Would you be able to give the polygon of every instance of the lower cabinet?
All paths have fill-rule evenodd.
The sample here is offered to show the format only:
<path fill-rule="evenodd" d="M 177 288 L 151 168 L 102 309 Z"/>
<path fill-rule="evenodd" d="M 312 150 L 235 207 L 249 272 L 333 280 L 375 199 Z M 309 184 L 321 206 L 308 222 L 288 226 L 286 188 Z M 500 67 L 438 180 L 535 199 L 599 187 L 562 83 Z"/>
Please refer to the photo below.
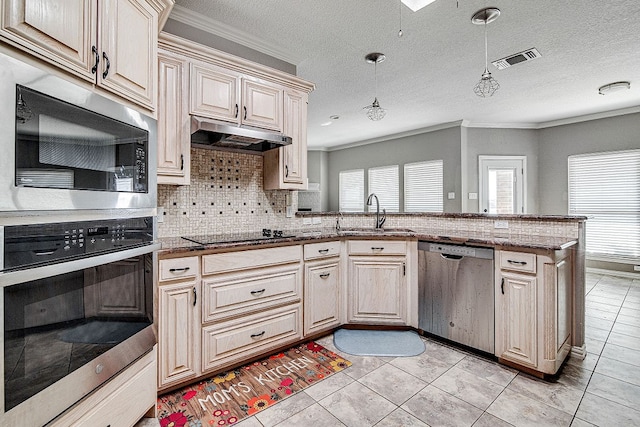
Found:
<path fill-rule="evenodd" d="M 403 241 L 376 241 L 362 240 L 362 241 L 348 241 L 348 305 L 347 322 L 352 323 L 363 323 L 405 325 L 409 324 L 408 316 L 407 301 L 408 290 L 406 277 L 407 265 L 407 243 Z"/>
<path fill-rule="evenodd" d="M 306 262 L 305 267 L 304 298 L 304 335 L 309 335 L 336 327 L 341 324 L 340 310 L 341 306 L 342 293 L 340 288 L 341 284 L 340 275 L 340 261 L 338 257 L 334 257 L 322 260 Z"/>
<path fill-rule="evenodd" d="M 530 369 L 539 374 L 555 374 L 558 370 L 571 349 L 572 341 L 571 331 L 573 283 L 572 254 L 570 250 L 530 252 L 506 250 L 496 250 L 496 294 L 495 309 L 496 331 L 496 354 L 502 362 Z"/>

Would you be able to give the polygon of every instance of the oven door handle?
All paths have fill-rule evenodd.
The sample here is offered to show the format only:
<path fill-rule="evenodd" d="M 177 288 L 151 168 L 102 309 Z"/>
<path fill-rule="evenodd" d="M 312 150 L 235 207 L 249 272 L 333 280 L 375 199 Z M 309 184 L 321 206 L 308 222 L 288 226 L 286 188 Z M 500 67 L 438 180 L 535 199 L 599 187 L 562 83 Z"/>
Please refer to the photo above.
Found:
<path fill-rule="evenodd" d="M 3 287 L 54 276 L 97 266 L 125 260 L 150 253 L 161 249 L 161 243 L 154 243 L 130 249 L 102 254 L 64 262 L 37 267 L 0 273 Z"/>

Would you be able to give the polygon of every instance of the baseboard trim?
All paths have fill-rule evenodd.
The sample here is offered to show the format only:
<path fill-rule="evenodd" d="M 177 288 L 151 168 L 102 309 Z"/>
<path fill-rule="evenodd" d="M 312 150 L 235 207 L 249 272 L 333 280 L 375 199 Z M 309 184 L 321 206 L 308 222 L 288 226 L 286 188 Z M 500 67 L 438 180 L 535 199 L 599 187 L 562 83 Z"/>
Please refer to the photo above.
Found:
<path fill-rule="evenodd" d="M 626 272 L 619 271 L 606 269 L 587 267 L 586 270 L 587 273 L 591 273 L 605 275 L 614 276 L 633 279 L 640 279 L 640 273 Z"/>

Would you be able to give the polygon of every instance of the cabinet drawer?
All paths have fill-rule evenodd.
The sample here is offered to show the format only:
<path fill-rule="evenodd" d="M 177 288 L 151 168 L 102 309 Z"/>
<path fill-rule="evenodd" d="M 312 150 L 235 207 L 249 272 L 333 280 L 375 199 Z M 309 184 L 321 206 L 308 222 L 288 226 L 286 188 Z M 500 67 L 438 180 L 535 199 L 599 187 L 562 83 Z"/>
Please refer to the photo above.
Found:
<path fill-rule="evenodd" d="M 302 250 L 300 245 L 288 246 L 240 251 L 207 255 L 203 256 L 203 275 L 208 274 L 220 273 L 260 267 L 301 261 L 302 257 Z"/>
<path fill-rule="evenodd" d="M 232 362 L 243 360 L 272 348 L 301 339 L 301 312 L 300 303 L 235 320 L 206 327 L 202 331 L 203 355 L 202 365 L 203 371 L 214 370 Z"/>
<path fill-rule="evenodd" d="M 258 269 L 252 269 L 250 274 L 242 273 L 230 273 L 217 275 L 203 281 L 204 302 L 203 309 L 203 322 L 209 322 L 223 317 L 240 315 L 250 311 L 263 310 L 279 304 L 299 301 L 301 297 L 302 267 L 299 263 L 289 265 Z"/>
<path fill-rule="evenodd" d="M 364 240 L 354 240 L 348 242 L 348 250 L 350 255 L 406 255 L 406 241 L 386 241 Z"/>
<path fill-rule="evenodd" d="M 340 241 L 335 241 L 331 242 L 327 242 L 308 244 L 304 245 L 304 260 L 308 260 L 326 257 L 339 256 L 340 252 Z"/>
<path fill-rule="evenodd" d="M 166 259 L 161 259 L 159 262 L 159 281 L 167 281 L 185 278 L 192 278 L 198 275 L 198 256 L 192 256 L 190 257 L 186 257 Z"/>
<path fill-rule="evenodd" d="M 536 273 L 536 255 L 532 253 L 528 253 L 507 251 L 500 251 L 500 268 L 507 270 L 518 271 L 532 273 Z"/>

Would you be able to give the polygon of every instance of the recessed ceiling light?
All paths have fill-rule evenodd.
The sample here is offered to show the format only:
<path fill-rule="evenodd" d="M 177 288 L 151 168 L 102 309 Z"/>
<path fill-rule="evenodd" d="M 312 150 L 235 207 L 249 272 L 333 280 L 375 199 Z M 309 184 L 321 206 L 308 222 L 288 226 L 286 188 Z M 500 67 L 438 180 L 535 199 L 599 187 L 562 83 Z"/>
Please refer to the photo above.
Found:
<path fill-rule="evenodd" d="M 332 123 L 332 121 L 326 121 L 328 122 L 324 122 L 319 125 L 325 127 L 327 126 L 330 126 Z"/>
<path fill-rule="evenodd" d="M 597 90 L 600 95 L 605 95 L 621 91 L 630 89 L 630 82 L 626 81 L 616 82 L 612 83 L 602 86 Z"/>
<path fill-rule="evenodd" d="M 338 115 L 331 115 L 329 118 L 332 120 L 337 120 L 341 117 Z"/>
<path fill-rule="evenodd" d="M 401 0 L 403 4 L 404 4 L 414 12 L 415 12 L 421 9 L 434 2 L 436 0 Z"/>

